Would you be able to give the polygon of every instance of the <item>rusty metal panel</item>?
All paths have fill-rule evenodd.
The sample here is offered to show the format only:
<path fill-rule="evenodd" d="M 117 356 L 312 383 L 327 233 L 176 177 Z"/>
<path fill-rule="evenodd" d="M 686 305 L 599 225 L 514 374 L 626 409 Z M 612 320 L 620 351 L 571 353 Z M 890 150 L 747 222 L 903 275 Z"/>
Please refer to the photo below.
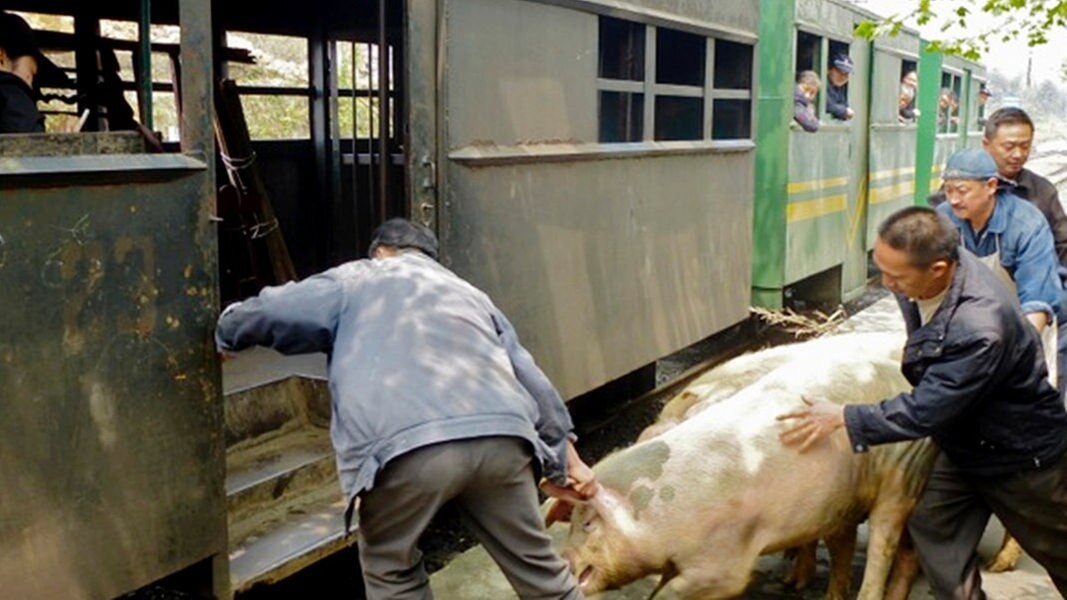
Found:
<path fill-rule="evenodd" d="M 447 3 L 449 34 L 447 50 L 449 65 L 447 88 L 448 148 L 491 145 L 504 146 L 553 142 L 595 142 L 597 138 L 596 100 L 598 19 L 595 15 L 521 0 L 467 0 Z"/>
<path fill-rule="evenodd" d="M 519 0 L 446 0 L 443 5 L 441 116 L 444 140 L 438 213 L 443 262 L 489 293 L 514 322 L 524 343 L 567 398 L 578 395 L 736 323 L 747 316 L 751 268 L 754 144 L 750 141 L 649 142 L 626 144 L 598 144 L 597 43 L 599 17 L 593 13 L 548 3 Z"/>
<path fill-rule="evenodd" d="M 75 134 L 67 133 L 49 133 L 14 135 L 5 135 L 0 141 L 0 157 L 37 156 L 59 156 L 97 154 L 133 154 L 145 152 L 145 140 L 138 132 L 84 132 Z"/>
<path fill-rule="evenodd" d="M 515 323 L 522 340 L 566 397 L 574 396 L 738 322 L 747 315 L 750 278 L 753 152 L 551 163 L 449 169 L 449 228 L 443 234 L 447 264 L 490 294 Z"/>
<path fill-rule="evenodd" d="M 437 212 L 437 94 L 437 55 L 438 33 L 437 0 L 407 0 L 405 47 L 406 63 L 405 80 L 407 121 L 409 125 L 406 135 L 406 174 L 408 178 L 409 202 L 408 213 L 412 219 L 436 230 Z"/>
<path fill-rule="evenodd" d="M 209 167 L 201 162 L 199 170 L 149 172 L 137 184 L 65 183 L 79 180 L 77 174 L 51 174 L 0 183 L 0 302 L 7 316 L 0 324 L 0 477 L 0 541 L 6 552 L 0 564 L 0 589 L 10 598 L 108 599 L 213 555 L 225 554 L 225 513 L 219 377 L 211 339 L 216 297 L 215 248 L 203 213 L 203 179 Z"/>
<path fill-rule="evenodd" d="M 851 40 L 853 36 L 853 28 L 860 18 L 852 8 L 823 0 L 796 0 L 796 18 L 798 25 L 805 29 L 845 40 Z"/>
<path fill-rule="evenodd" d="M 640 21 L 659 26 L 673 27 L 704 35 L 714 35 L 738 41 L 753 42 L 759 27 L 759 0 L 753 0 L 632 0 L 628 1 L 612 0 L 526 0 L 526 1 L 559 6 L 585 12 L 615 16 L 621 18 Z"/>
<path fill-rule="evenodd" d="M 890 51 L 907 57 L 912 60 L 917 60 L 919 52 L 919 37 L 917 33 L 906 31 L 902 31 L 898 36 L 882 36 L 875 39 L 874 44 L 876 49 L 882 51 Z"/>

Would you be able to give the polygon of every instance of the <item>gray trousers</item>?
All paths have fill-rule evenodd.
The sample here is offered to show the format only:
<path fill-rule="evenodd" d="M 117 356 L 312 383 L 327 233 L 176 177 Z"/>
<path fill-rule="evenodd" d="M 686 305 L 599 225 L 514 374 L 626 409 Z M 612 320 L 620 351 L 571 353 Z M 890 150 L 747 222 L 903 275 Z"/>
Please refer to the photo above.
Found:
<path fill-rule="evenodd" d="M 468 527 L 482 543 L 521 599 L 581 600 L 582 596 L 566 563 L 553 549 L 540 512 L 530 449 L 523 439 L 507 437 L 487 437 L 454 441 L 420 448 L 391 460 L 377 476 L 374 489 L 362 495 L 359 511 L 359 551 L 368 600 L 429 600 L 433 598 L 417 541 L 442 504 L 453 500 Z"/>
<path fill-rule="evenodd" d="M 991 514 L 995 514 L 1018 541 L 1024 550 L 1047 570 L 1061 595 L 1067 598 L 1067 455 L 1043 469 L 1025 471 L 1000 477 L 977 477 L 964 474 L 942 452 L 936 461 L 926 487 L 909 521 L 909 529 L 924 572 L 938 599 L 980 600 L 984 598 L 976 550 Z"/>

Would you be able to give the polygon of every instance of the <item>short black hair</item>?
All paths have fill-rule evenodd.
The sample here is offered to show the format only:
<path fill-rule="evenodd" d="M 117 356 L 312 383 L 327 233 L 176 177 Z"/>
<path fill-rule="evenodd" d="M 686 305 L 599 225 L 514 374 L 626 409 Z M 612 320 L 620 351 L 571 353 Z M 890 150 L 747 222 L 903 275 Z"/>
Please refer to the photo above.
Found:
<path fill-rule="evenodd" d="M 375 250 L 380 246 L 387 246 L 399 249 L 410 248 L 418 250 L 435 260 L 438 258 L 438 242 L 435 235 L 429 228 L 402 218 L 393 218 L 384 222 L 374 231 L 368 251 L 368 256 L 373 256 Z"/>
<path fill-rule="evenodd" d="M 991 140 L 995 137 L 998 130 L 1002 125 L 1017 124 L 1024 124 L 1030 127 L 1032 134 L 1034 130 L 1034 125 L 1032 119 L 1023 109 L 1013 106 L 999 108 L 988 117 L 985 124 L 984 137 L 987 140 Z"/>
<path fill-rule="evenodd" d="M 959 262 L 959 233 L 948 218 L 929 207 L 911 206 L 895 212 L 879 225 L 878 237 L 891 248 L 905 252 L 913 266 L 925 267 L 939 260 Z"/>

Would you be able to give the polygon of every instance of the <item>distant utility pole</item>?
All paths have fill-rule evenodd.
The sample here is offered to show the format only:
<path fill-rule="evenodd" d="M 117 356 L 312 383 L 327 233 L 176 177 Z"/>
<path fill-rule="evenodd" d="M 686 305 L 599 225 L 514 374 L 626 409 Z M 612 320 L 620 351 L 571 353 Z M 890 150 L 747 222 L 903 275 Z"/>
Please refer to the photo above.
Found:
<path fill-rule="evenodd" d="M 1032 49 L 1028 53 L 1028 63 L 1026 77 L 1026 86 L 1028 90 L 1031 86 L 1032 59 Z"/>

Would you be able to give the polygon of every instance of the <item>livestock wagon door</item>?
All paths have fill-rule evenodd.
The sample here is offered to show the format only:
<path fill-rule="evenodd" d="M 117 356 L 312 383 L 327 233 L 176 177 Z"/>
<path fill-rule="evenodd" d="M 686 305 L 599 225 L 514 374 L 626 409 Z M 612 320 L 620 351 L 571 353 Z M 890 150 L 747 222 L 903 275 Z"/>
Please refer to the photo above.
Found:
<path fill-rule="evenodd" d="M 919 39 L 913 34 L 905 33 L 895 38 L 878 39 L 874 45 L 874 60 L 872 74 L 872 86 L 869 165 L 868 170 L 868 209 L 866 225 L 866 249 L 873 249 L 879 224 L 895 212 L 914 203 L 916 184 L 916 149 L 918 130 L 915 105 L 916 86 L 911 83 L 915 80 L 918 63 Z"/>
<path fill-rule="evenodd" d="M 666 0 L 627 3 L 514 0 L 446 0 L 436 3 L 437 145 L 437 208 L 416 206 L 414 214 L 436 213 L 444 263 L 488 293 L 514 323 L 523 342 L 568 399 L 642 367 L 746 318 L 750 275 L 754 154 L 752 111 L 757 8 L 745 0 L 701 3 Z M 412 111 L 418 110 L 416 85 L 412 85 Z M 422 13 L 412 7 L 408 17 L 418 19 Z"/>

